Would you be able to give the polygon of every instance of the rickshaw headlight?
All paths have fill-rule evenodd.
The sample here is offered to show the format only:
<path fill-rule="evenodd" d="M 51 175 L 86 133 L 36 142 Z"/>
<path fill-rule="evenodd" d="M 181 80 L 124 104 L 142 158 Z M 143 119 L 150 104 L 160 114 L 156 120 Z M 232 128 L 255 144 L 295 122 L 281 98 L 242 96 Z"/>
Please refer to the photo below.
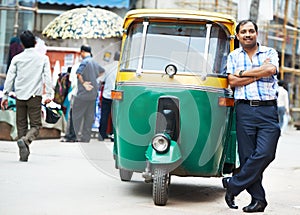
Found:
<path fill-rule="evenodd" d="M 166 74 L 169 75 L 170 78 L 174 78 L 173 77 L 177 72 L 177 67 L 175 65 L 171 64 L 170 64 L 166 66 L 165 69 Z"/>
<path fill-rule="evenodd" d="M 167 151 L 170 145 L 170 138 L 164 134 L 157 134 L 153 137 L 152 142 L 152 147 L 159 153 L 163 153 Z"/>

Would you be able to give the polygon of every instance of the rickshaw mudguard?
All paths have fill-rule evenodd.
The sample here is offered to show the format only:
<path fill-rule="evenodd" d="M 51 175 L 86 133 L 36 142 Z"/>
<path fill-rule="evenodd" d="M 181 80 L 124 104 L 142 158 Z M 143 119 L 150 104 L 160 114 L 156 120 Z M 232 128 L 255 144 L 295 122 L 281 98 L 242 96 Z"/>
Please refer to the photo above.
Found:
<path fill-rule="evenodd" d="M 168 150 L 164 153 L 160 153 L 158 152 L 153 148 L 151 142 L 149 145 L 146 151 L 146 153 L 145 155 L 147 160 L 152 164 L 172 164 L 178 161 L 182 158 L 182 154 L 179 147 L 178 143 L 175 141 L 171 140 L 170 146 Z"/>

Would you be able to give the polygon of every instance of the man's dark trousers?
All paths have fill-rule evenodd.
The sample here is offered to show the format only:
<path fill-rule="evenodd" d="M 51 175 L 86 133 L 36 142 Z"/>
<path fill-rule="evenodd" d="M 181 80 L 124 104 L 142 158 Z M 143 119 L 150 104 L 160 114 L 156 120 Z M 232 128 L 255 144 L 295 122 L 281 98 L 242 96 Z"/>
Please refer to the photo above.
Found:
<path fill-rule="evenodd" d="M 100 120 L 99 133 L 103 139 L 106 138 L 107 138 L 107 131 L 109 116 L 111 112 L 112 99 L 107 99 L 103 97 L 102 96 L 101 109 L 101 116 Z"/>
<path fill-rule="evenodd" d="M 278 122 L 277 105 L 269 106 L 257 106 L 253 107 L 248 104 L 240 103 L 236 103 L 236 121 L 238 145 L 238 150 L 240 159 L 241 171 L 230 179 L 229 188 L 233 195 L 237 195 L 241 192 L 246 189 L 253 199 L 259 200 L 267 203 L 265 197 L 265 192 L 262 183 L 263 172 L 270 163 L 274 160 L 278 141 L 280 134 L 280 128 Z"/>

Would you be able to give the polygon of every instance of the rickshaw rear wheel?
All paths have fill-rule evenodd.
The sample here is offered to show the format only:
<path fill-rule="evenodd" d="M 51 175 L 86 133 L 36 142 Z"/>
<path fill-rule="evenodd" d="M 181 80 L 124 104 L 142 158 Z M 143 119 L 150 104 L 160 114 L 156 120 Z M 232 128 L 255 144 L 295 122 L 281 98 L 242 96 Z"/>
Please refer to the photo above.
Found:
<path fill-rule="evenodd" d="M 160 168 L 156 168 L 154 169 L 153 182 L 153 200 L 155 205 L 162 206 L 166 205 L 168 198 L 168 191 L 170 176 L 166 169 Z"/>
<path fill-rule="evenodd" d="M 121 181 L 130 181 L 132 177 L 133 173 L 133 171 L 123 169 L 119 169 L 119 173 Z"/>

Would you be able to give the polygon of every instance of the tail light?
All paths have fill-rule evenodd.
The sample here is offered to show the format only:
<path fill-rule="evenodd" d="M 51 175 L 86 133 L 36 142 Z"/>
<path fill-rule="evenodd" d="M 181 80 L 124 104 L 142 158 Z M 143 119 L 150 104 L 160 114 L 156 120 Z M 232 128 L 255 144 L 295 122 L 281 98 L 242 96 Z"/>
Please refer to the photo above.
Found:
<path fill-rule="evenodd" d="M 234 106 L 234 100 L 233 98 L 219 97 L 218 102 L 219 106 L 232 107 Z"/>
<path fill-rule="evenodd" d="M 111 93 L 111 99 L 114 100 L 123 100 L 123 91 L 116 90 L 112 90 Z"/>

